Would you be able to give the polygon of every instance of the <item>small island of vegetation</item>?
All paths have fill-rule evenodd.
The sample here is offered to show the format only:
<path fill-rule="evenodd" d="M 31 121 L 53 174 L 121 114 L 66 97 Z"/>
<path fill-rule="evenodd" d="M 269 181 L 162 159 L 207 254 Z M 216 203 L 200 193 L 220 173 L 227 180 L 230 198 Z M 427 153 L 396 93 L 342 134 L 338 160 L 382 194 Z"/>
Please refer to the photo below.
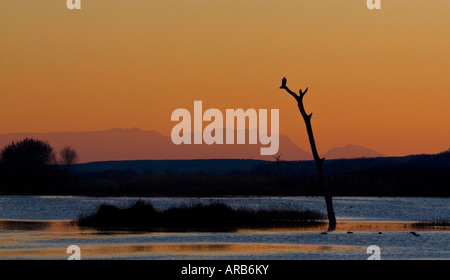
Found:
<path fill-rule="evenodd" d="M 322 213 L 310 210 L 278 209 L 269 210 L 267 209 L 258 210 L 244 209 L 234 209 L 222 203 L 212 203 L 207 205 L 201 204 L 197 204 L 190 206 L 180 206 L 161 211 L 156 210 L 153 205 L 142 200 L 138 200 L 134 204 L 127 208 L 119 208 L 115 206 L 107 204 L 103 204 L 98 207 L 97 211 L 89 215 L 80 215 L 77 222 L 79 226 L 86 227 L 91 227 L 102 230 L 147 230 L 156 231 L 161 230 L 168 231 L 185 231 L 189 230 L 202 231 L 222 231 L 235 230 L 239 228 L 261 228 L 281 226 L 318 226 L 324 224 L 326 220 L 326 216 Z"/>

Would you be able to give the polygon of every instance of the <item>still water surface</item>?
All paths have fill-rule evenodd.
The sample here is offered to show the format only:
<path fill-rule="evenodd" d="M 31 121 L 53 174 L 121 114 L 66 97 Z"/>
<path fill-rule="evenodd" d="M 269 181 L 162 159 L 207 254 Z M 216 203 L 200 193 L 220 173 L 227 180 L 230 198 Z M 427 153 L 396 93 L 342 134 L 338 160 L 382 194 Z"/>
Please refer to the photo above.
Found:
<path fill-rule="evenodd" d="M 447 227 L 423 230 L 411 229 L 411 222 L 443 219 L 450 220 L 450 198 L 387 198 L 343 197 L 334 199 L 335 210 L 339 223 L 336 232 L 321 234 L 325 228 L 306 228 L 244 229 L 233 232 L 156 232 L 102 232 L 91 229 L 82 229 L 69 221 L 77 218 L 79 214 L 93 212 L 102 202 L 124 207 L 134 202 L 139 198 L 44 197 L 36 196 L 0 196 L 0 259 L 67 259 L 66 248 L 73 243 L 81 248 L 82 259 L 362 259 L 367 259 L 366 249 L 370 245 L 378 245 L 381 249 L 382 259 L 450 259 L 450 231 Z M 254 198 L 143 198 L 160 210 L 183 204 L 208 203 L 221 201 L 233 207 L 260 208 L 277 208 L 310 209 L 325 212 L 325 203 L 321 197 L 256 197 Z M 409 231 L 416 231 L 420 236 L 412 235 Z"/>

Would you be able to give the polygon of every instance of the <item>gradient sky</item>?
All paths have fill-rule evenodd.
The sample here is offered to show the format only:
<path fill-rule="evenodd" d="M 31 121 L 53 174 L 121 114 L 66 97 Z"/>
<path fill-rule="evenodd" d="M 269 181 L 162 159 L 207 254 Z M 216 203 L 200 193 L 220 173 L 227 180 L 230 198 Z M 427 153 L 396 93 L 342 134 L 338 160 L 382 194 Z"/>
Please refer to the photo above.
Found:
<path fill-rule="evenodd" d="M 0 8 L 0 134 L 15 132 L 82 131 L 137 127 L 169 135 L 174 123 L 170 121 L 172 110 L 179 108 L 193 109 L 193 100 L 202 100 L 204 109 L 211 108 L 276 108 L 280 109 L 280 132 L 289 136 L 300 148 L 310 151 L 303 121 L 292 97 L 277 88 L 285 75 L 292 90 L 309 87 L 305 102 L 306 110 L 313 113 L 312 122 L 320 154 L 335 146 L 354 144 L 368 147 L 387 155 L 441 152 L 450 146 L 450 0 L 382 0 L 382 11 L 367 10 L 365 0 L 323 0 L 319 1 L 281 0 L 166 0 L 162 1 L 126 0 L 82 0 L 82 10 L 71 11 L 66 8 L 65 0 L 1 0 Z"/>

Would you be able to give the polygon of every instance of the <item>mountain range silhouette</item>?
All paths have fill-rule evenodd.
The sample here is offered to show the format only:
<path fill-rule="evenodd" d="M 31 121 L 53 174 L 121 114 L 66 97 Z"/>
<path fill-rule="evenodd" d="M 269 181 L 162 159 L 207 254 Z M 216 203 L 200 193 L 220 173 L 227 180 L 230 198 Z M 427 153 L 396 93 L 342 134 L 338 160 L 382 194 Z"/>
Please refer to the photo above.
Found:
<path fill-rule="evenodd" d="M 13 141 L 21 140 L 27 137 L 36 139 L 47 140 L 57 151 L 65 146 L 70 146 L 76 149 L 79 155 L 80 163 L 100 161 L 145 160 L 186 159 L 245 159 L 274 160 L 273 156 L 260 156 L 260 144 L 209 145 L 205 144 L 199 145 L 176 145 L 172 143 L 170 136 L 165 136 L 155 131 L 148 131 L 135 128 L 130 129 L 114 128 L 114 129 L 86 132 L 60 132 L 38 133 L 13 133 L 0 135 L 0 147 L 2 148 Z M 354 145 L 348 145 L 344 147 L 332 149 L 323 155 L 328 159 L 368 157 L 378 157 L 383 155 L 370 149 Z M 282 160 L 312 160 L 312 155 L 299 147 L 286 135 L 279 135 L 280 146 L 279 151 Z"/>

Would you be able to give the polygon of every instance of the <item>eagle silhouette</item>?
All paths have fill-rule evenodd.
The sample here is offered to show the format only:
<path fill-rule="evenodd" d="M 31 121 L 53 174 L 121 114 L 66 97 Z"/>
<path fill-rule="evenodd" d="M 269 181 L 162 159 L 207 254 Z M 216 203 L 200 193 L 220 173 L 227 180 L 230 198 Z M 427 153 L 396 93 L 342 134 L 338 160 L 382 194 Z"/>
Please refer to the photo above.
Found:
<path fill-rule="evenodd" d="M 286 86 L 287 82 L 287 80 L 285 76 L 282 80 L 282 84 L 280 88 L 282 88 Z"/>

